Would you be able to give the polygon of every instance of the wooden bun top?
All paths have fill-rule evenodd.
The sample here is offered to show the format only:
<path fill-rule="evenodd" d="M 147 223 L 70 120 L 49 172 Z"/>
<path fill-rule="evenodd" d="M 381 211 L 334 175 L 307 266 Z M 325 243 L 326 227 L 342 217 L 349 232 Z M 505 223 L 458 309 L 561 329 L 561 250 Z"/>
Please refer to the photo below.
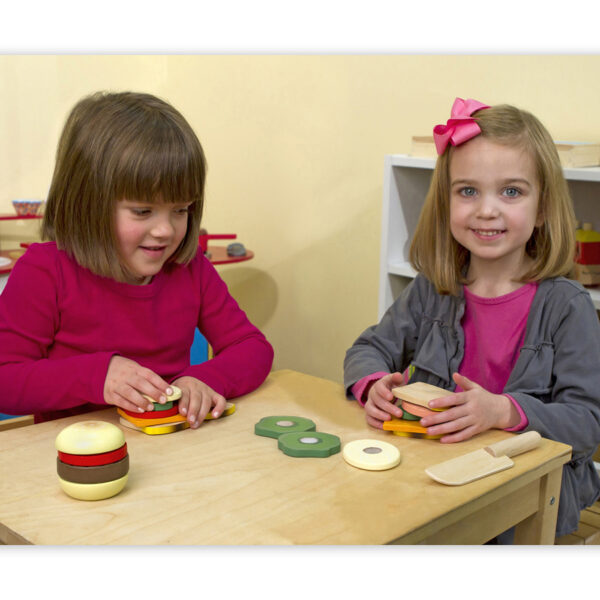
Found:
<path fill-rule="evenodd" d="M 171 385 L 172 393 L 171 395 L 165 395 L 168 402 L 176 401 L 182 398 L 182 390 L 176 386 Z M 142 396 L 151 402 L 156 403 L 158 401 L 145 394 L 142 394 Z"/>
<path fill-rule="evenodd" d="M 102 453 L 112 451 L 124 445 L 125 439 L 122 430 L 110 423 L 102 421 L 82 421 L 68 426 L 61 431 L 56 438 L 55 445 L 57 450 L 64 453 L 85 455 Z"/>

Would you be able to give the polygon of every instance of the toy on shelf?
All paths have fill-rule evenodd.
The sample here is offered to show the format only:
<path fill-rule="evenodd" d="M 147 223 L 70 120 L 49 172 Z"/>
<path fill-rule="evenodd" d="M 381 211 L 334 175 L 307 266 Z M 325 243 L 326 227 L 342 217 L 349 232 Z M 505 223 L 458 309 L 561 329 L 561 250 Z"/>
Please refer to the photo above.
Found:
<path fill-rule="evenodd" d="M 58 452 L 57 463 L 57 473 L 61 487 L 67 495 L 80 500 L 102 500 L 113 496 L 122 491 L 127 482 L 129 471 L 129 457 L 123 433 L 120 429 L 113 424 L 101 421 L 84 421 L 67 426 L 56 436 L 55 445 Z"/>
<path fill-rule="evenodd" d="M 171 433 L 185 429 L 190 426 L 185 416 L 179 414 L 179 410 L 178 403 L 181 398 L 182 393 L 180 389 L 173 385 L 172 386 L 173 393 L 167 397 L 167 403 L 161 404 L 148 396 L 143 396 L 153 403 L 153 411 L 135 412 L 126 410 L 118 407 L 117 411 L 120 416 L 120 423 L 124 426 L 144 433 L 148 435 L 158 435 Z M 227 402 L 225 410 L 221 416 L 228 416 L 235 412 L 235 404 Z M 210 412 L 204 419 L 209 420 L 215 419 Z"/>
<path fill-rule="evenodd" d="M 45 201 L 34 199 L 17 199 L 12 201 L 15 212 L 18 217 L 34 217 L 42 214 L 45 203 Z"/>
<path fill-rule="evenodd" d="M 230 240 L 238 238 L 236 234 L 208 234 L 206 229 L 200 229 L 199 245 L 202 252 L 210 261 L 214 265 L 229 264 L 251 260 L 254 256 L 253 252 L 249 250 L 242 244 L 238 242 L 231 243 L 227 247 L 223 246 L 208 246 L 209 240 L 229 239 Z"/>
<path fill-rule="evenodd" d="M 583 285 L 592 286 L 600 284 L 600 233 L 593 230 L 591 223 L 583 223 L 582 229 L 576 229 L 576 254 L 574 268 L 574 278 Z"/>
<path fill-rule="evenodd" d="M 208 258 L 212 257 L 208 249 L 208 241 L 215 239 L 221 240 L 222 239 L 236 239 L 238 235 L 234 234 L 208 234 L 206 229 L 201 229 L 200 232 L 199 241 L 200 247 L 204 255 Z"/>
<path fill-rule="evenodd" d="M 595 167 L 600 165 L 600 144 L 596 143 L 569 141 L 554 141 L 555 145 L 562 167 L 567 168 Z"/>
<path fill-rule="evenodd" d="M 571 168 L 594 167 L 600 165 L 600 144 L 594 143 L 571 141 L 554 141 L 562 168 Z M 411 141 L 411 149 L 410 156 L 422 158 L 428 158 L 436 160 L 438 157 L 433 136 L 412 136 Z"/>
<path fill-rule="evenodd" d="M 439 439 L 443 435 L 428 435 L 426 428 L 417 423 L 421 418 L 448 409 L 444 408 L 433 409 L 428 406 L 429 401 L 440 397 L 453 395 L 453 393 L 442 388 L 421 382 L 394 387 L 392 392 L 403 412 L 402 419 L 393 418 L 383 423 L 383 430 L 392 431 L 395 435 L 407 437 L 418 437 L 428 439 Z"/>
<path fill-rule="evenodd" d="M 226 249 L 228 257 L 241 257 L 246 256 L 247 252 L 245 246 L 241 243 L 235 242 L 228 245 Z"/>

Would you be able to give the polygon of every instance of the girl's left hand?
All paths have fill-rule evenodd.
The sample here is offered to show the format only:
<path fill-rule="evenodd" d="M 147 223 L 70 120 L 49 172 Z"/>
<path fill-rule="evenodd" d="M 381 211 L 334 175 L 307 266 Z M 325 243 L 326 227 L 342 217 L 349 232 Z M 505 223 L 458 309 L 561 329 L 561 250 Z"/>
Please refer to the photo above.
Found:
<path fill-rule="evenodd" d="M 213 418 L 218 418 L 224 411 L 226 404 L 226 399 L 200 380 L 190 376 L 183 376 L 172 382 L 176 386 L 182 390 L 182 397 L 179 402 L 179 413 L 186 416 L 191 428 L 195 429 L 199 427 L 209 412 L 214 407 L 212 414 Z"/>
<path fill-rule="evenodd" d="M 420 424 L 428 429 L 428 435 L 443 435 L 440 441 L 444 443 L 457 442 L 467 440 L 477 434 L 492 428 L 502 429 L 516 426 L 520 420 L 520 416 L 510 399 L 503 395 L 492 394 L 476 383 L 457 373 L 453 373 L 453 380 L 464 390 L 456 394 L 436 399 L 429 402 L 429 408 L 451 407 L 446 410 L 421 419 Z"/>

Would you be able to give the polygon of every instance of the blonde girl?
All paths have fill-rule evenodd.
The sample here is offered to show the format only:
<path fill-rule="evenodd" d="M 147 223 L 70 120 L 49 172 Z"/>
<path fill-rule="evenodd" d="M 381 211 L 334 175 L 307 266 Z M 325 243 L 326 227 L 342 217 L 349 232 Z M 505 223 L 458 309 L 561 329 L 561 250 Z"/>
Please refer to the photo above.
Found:
<path fill-rule="evenodd" d="M 439 157 L 410 249 L 410 262 L 419 273 L 385 314 L 380 323 L 364 331 L 345 355 L 344 376 L 347 393 L 365 407 L 366 419 L 370 426 L 381 428 L 384 421 L 403 413 L 393 402 L 391 387 L 421 380 L 458 394 L 429 402 L 432 408 L 449 408 L 420 420 L 430 435 L 441 435 L 441 443 L 459 442 L 491 428 L 519 431 L 537 430 L 541 435 L 573 446 L 573 460 L 565 466 L 556 535 L 563 535 L 576 529 L 580 510 L 600 497 L 600 482 L 591 457 L 600 442 L 600 324 L 589 294 L 580 284 L 565 278 L 572 266 L 575 224 L 571 200 L 552 138 L 536 116 L 507 104 L 490 107 L 477 101 L 456 99 L 448 122 L 433 129 Z"/>

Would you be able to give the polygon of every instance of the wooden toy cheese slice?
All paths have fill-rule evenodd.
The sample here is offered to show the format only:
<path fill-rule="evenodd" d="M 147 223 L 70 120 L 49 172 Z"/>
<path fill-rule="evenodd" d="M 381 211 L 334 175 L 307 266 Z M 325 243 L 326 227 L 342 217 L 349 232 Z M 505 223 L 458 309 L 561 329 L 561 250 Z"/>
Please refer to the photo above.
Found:
<path fill-rule="evenodd" d="M 419 438 L 426 439 L 439 439 L 444 436 L 440 435 L 442 434 L 436 435 L 431 435 L 419 433 L 410 432 L 396 431 L 391 432 L 396 436 L 403 437 Z"/>
<path fill-rule="evenodd" d="M 427 428 L 424 427 L 413 422 L 393 418 L 392 420 L 383 422 L 383 429 L 387 431 L 399 431 L 411 433 L 420 433 L 427 434 Z"/>
<path fill-rule="evenodd" d="M 138 427 L 129 421 L 121 417 L 119 422 L 126 427 L 150 435 L 160 435 L 172 433 L 186 429 L 190 427 L 190 423 L 186 421 L 175 423 L 171 423 L 154 425 L 142 427 Z"/>

